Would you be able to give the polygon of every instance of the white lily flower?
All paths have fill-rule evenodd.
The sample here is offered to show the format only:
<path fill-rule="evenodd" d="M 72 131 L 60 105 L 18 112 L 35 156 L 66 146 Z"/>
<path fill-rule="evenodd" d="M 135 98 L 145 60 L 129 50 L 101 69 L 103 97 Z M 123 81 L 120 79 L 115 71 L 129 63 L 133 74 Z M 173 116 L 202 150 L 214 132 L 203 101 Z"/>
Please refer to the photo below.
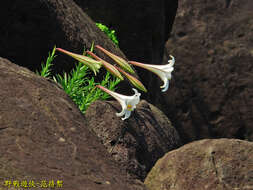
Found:
<path fill-rule="evenodd" d="M 96 86 L 106 92 L 112 96 L 119 102 L 122 107 L 122 111 L 120 113 L 116 113 L 117 116 L 120 117 L 124 115 L 124 117 L 120 119 L 124 120 L 130 117 L 131 113 L 136 107 L 136 106 L 139 102 L 140 101 L 140 97 L 141 93 L 140 93 L 135 89 L 133 87 L 133 91 L 136 93 L 132 96 L 126 96 L 112 91 L 102 86 L 98 85 Z"/>
<path fill-rule="evenodd" d="M 162 92 L 168 91 L 167 90 L 169 86 L 169 79 L 170 81 L 172 77 L 171 73 L 174 69 L 175 58 L 171 55 L 170 54 L 171 60 L 168 60 L 168 63 L 170 64 L 162 65 L 155 65 L 139 63 L 140 62 L 129 61 L 129 63 L 146 69 L 154 73 L 159 76 L 164 83 L 160 88 L 164 88 L 162 90 Z"/>

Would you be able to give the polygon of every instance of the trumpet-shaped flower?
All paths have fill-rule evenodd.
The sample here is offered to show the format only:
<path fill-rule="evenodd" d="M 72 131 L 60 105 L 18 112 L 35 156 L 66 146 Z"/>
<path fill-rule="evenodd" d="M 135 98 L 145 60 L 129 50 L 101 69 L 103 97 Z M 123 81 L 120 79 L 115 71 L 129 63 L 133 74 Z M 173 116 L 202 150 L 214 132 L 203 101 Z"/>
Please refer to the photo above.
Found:
<path fill-rule="evenodd" d="M 57 48 L 55 49 L 70 56 L 82 63 L 89 67 L 94 73 L 96 76 L 96 72 L 98 72 L 102 64 L 100 61 L 97 61 L 89 57 L 82 55 L 76 54 L 60 48 Z"/>
<path fill-rule="evenodd" d="M 136 106 L 139 102 L 140 101 L 140 97 L 141 93 L 137 93 L 139 92 L 137 90 L 133 88 L 133 91 L 136 93 L 132 96 L 126 96 L 112 91 L 102 86 L 98 85 L 96 86 L 112 96 L 119 102 L 122 107 L 122 111 L 120 113 L 116 113 L 117 116 L 120 117 L 124 115 L 125 116 L 121 119 L 124 120 L 130 117 L 132 111 L 136 108 Z"/>
<path fill-rule="evenodd" d="M 117 67 L 116 67 L 121 73 L 125 75 L 134 86 L 141 90 L 145 92 L 147 92 L 147 90 L 143 84 L 136 78 L 123 70 Z"/>
<path fill-rule="evenodd" d="M 107 55 L 113 59 L 118 65 L 126 71 L 127 71 L 133 74 L 135 73 L 134 71 L 128 63 L 127 61 L 120 57 L 110 52 L 98 45 L 94 46 L 99 49 L 105 53 Z"/>
<path fill-rule="evenodd" d="M 170 54 L 171 60 L 168 60 L 168 63 L 170 64 L 162 65 L 157 65 L 145 64 L 133 61 L 129 61 L 129 63 L 146 69 L 154 73 L 159 76 L 164 83 L 160 88 L 163 88 L 162 92 L 168 91 L 167 90 L 169 86 L 169 79 L 170 81 L 172 77 L 171 73 L 174 69 L 173 67 L 175 62 L 175 58 L 171 55 Z"/>
<path fill-rule="evenodd" d="M 109 72 L 115 76 L 122 80 L 124 80 L 124 79 L 118 70 L 112 65 L 104 60 L 100 58 L 96 55 L 93 53 L 89 51 L 87 51 L 88 54 L 94 58 L 102 63 L 102 64 L 107 70 Z"/>

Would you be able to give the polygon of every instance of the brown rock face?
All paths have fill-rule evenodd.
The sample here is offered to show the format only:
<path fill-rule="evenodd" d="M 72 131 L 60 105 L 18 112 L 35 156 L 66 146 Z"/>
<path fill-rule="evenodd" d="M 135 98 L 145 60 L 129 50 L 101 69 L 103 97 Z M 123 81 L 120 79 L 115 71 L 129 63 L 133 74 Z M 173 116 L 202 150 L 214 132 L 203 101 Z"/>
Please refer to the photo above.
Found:
<path fill-rule="evenodd" d="M 136 0 L 128 1 L 108 0 L 104 1 L 96 0 L 91 1 L 89 0 L 74 0 L 91 18 L 97 22 L 101 22 L 112 28 L 116 31 L 119 41 L 119 47 L 124 52 L 128 59 L 151 64 L 161 64 L 162 62 L 164 51 L 164 46 L 169 36 L 177 10 L 178 0 Z M 154 76 L 142 69 L 137 68 L 138 73 L 144 84 L 147 87 L 151 90 L 147 95 L 155 98 L 156 96 L 153 90 L 159 90 L 159 86 L 155 85 Z M 146 97 L 146 94 L 142 95 Z"/>
<path fill-rule="evenodd" d="M 177 132 L 171 124 L 167 117 L 157 108 L 143 100 L 137 105 L 137 108 L 127 120 L 123 121 L 114 114 L 121 111 L 121 107 L 118 102 L 112 101 L 107 102 L 101 101 L 97 101 L 90 105 L 85 114 L 88 122 L 88 126 L 100 139 L 117 162 L 118 161 L 128 172 L 128 173 L 142 180 L 144 180 L 148 172 L 159 158 L 169 151 L 174 149 L 181 145 L 181 142 L 177 133 Z"/>
<path fill-rule="evenodd" d="M 121 189 L 130 190 L 136 189 L 140 190 L 145 188 L 143 184 L 128 178 L 125 171 L 120 169 L 117 163 L 112 160 L 102 144 L 98 141 L 97 137 L 88 130 L 86 120 L 77 107 L 64 92 L 64 91 L 53 82 L 35 75 L 30 71 L 14 64 L 5 59 L 0 58 L 0 160 L 0 189 L 4 189 L 4 180 L 30 181 L 34 180 L 37 189 L 45 189 L 45 187 L 40 187 L 41 180 L 45 180 L 49 184 L 49 180 L 62 181 L 63 185 L 61 189 L 68 190 L 72 189 L 79 190 L 85 189 L 90 190 L 102 189 L 115 190 Z M 13 185 L 8 189 L 13 189 Z"/>
<path fill-rule="evenodd" d="M 167 153 L 163 158 L 159 160 L 145 179 L 145 183 L 150 190 L 206 190 L 229 190 L 236 189 L 244 190 L 253 189 L 253 143 L 236 139 L 220 139 L 218 140 L 203 140 L 190 143 L 176 150 Z"/>
<path fill-rule="evenodd" d="M 123 53 L 120 51 L 94 23 L 72 0 L 34 0 L 32 1 L 9 1 L 0 6 L 0 23 L 1 27 L 0 34 L 0 56 L 4 57 L 20 65 L 28 68 L 34 71 L 40 68 L 41 62 L 47 60 L 48 52 L 52 50 L 54 45 L 82 55 L 84 47 L 90 48 L 92 41 L 115 53 L 120 56 L 124 57 Z M 59 55 L 54 62 L 54 72 L 69 71 L 73 66 L 75 62 L 73 59 L 65 55 Z M 97 52 L 99 56 L 108 59 L 103 53 Z"/>
<path fill-rule="evenodd" d="M 180 1 L 180 2 L 171 37 L 166 44 L 167 50 L 167 54 L 171 54 L 175 56 L 176 62 L 170 89 L 164 95 L 162 99 L 158 101 L 166 115 L 169 115 L 184 142 L 210 137 L 222 137 L 246 139 L 252 141 L 253 139 L 253 129 L 252 125 L 253 121 L 253 66 L 252 62 L 253 58 L 253 1 L 249 0 L 213 1 L 206 1 L 198 0 L 193 2 L 185 0 Z"/>

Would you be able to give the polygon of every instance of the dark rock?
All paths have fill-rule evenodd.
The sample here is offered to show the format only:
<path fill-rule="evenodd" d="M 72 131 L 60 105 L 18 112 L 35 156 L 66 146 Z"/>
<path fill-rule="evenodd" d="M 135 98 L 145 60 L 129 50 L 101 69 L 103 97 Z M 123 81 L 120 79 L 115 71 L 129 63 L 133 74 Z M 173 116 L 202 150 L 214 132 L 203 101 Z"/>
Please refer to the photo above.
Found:
<path fill-rule="evenodd" d="M 178 149 L 168 153 L 155 164 L 145 180 L 145 183 L 148 189 L 153 190 L 205 190 L 227 190 L 238 189 L 242 190 L 253 189 L 253 143 L 236 139 L 226 139 L 212 140 L 203 140 L 190 143 Z"/>
<path fill-rule="evenodd" d="M 252 126 L 253 120 L 253 67 L 252 63 L 253 57 L 253 1 L 249 0 L 234 0 L 229 3 L 217 0 L 211 1 L 204 1 L 198 0 L 193 3 L 186 0 L 181 0 L 171 37 L 166 44 L 167 50 L 167 54 L 171 54 L 175 56 L 176 62 L 170 89 L 164 94 L 163 98 L 157 100 L 160 106 L 159 107 L 165 114 L 170 116 L 171 120 L 185 143 L 197 139 L 217 137 L 237 138 L 253 141 L 253 130 Z"/>
<path fill-rule="evenodd" d="M 161 64 L 162 62 L 164 50 L 164 46 L 169 36 L 177 10 L 178 0 L 137 0 L 127 1 L 109 0 L 105 1 L 95 0 L 91 1 L 87 0 L 74 0 L 94 21 L 103 23 L 115 30 L 119 41 L 119 47 L 124 52 L 128 59 L 151 64 Z M 156 94 L 155 93 L 159 88 L 153 80 L 154 76 L 142 69 L 137 68 L 138 73 L 145 86 L 150 90 L 148 96 L 155 98 Z"/>
<path fill-rule="evenodd" d="M 68 190 L 72 189 L 79 190 L 87 189 L 91 190 L 100 189 L 116 190 L 120 189 L 137 190 L 145 189 L 144 185 L 140 182 L 129 178 L 124 170 L 120 168 L 118 164 L 112 160 L 103 145 L 99 142 L 97 137 L 88 130 L 86 120 L 77 107 L 58 85 L 54 82 L 35 75 L 30 71 L 14 64 L 5 59 L 1 58 L 0 61 L 0 161 L 0 190 L 4 186 L 3 181 L 8 180 L 29 181 L 33 180 L 39 183 L 43 180 L 47 182 L 61 180 L 64 186 L 60 189 Z M 46 189 L 38 186 L 41 184 L 35 184 L 37 189 Z"/>
<path fill-rule="evenodd" d="M 137 108 L 127 120 L 123 121 L 114 114 L 121 111 L 121 107 L 119 103 L 114 101 L 97 101 L 91 104 L 87 110 L 85 115 L 88 122 L 88 126 L 100 139 L 117 162 L 118 161 L 128 172 L 128 173 L 142 180 L 144 180 L 147 174 L 157 160 L 167 152 L 181 145 L 179 137 L 176 131 L 166 116 L 157 108 L 143 100 L 137 105 Z"/>
<path fill-rule="evenodd" d="M 89 49 L 93 41 L 114 53 L 124 57 L 124 55 L 95 24 L 72 0 L 34 0 L 32 1 L 9 1 L 1 5 L 0 10 L 0 23 L 1 27 L 0 32 L 0 56 L 4 57 L 12 61 L 33 71 L 40 69 L 41 62 L 47 60 L 48 52 L 52 50 L 54 45 L 61 48 L 77 53 L 82 54 L 85 47 Z M 58 73 L 64 71 L 70 71 L 76 61 L 65 55 L 59 55 L 54 62 L 54 72 Z M 96 52 L 99 56 L 109 61 L 108 57 L 101 52 Z"/>

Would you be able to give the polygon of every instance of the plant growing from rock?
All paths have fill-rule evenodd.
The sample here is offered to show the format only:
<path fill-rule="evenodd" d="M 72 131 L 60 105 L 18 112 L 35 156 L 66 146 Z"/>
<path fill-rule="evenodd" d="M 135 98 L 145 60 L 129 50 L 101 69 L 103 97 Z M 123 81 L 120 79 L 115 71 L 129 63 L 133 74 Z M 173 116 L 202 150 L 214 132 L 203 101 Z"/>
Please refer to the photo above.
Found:
<path fill-rule="evenodd" d="M 47 77 L 50 75 L 50 67 L 54 58 L 55 50 L 59 51 L 79 61 L 78 65 L 76 67 L 70 74 L 64 73 L 63 77 L 60 75 L 53 76 L 53 79 L 62 86 L 66 93 L 70 95 L 73 100 L 79 107 L 82 112 L 84 112 L 90 104 L 94 101 L 98 99 L 104 100 L 108 98 L 104 93 L 98 90 L 98 88 L 111 95 L 121 104 L 122 108 L 122 112 L 115 114 L 120 117 L 124 115 L 122 121 L 130 117 L 131 113 L 136 107 L 140 100 L 140 93 L 134 88 L 135 94 L 132 96 L 127 96 L 119 94 L 113 91 L 115 90 L 115 86 L 122 80 L 124 80 L 120 72 L 126 77 L 127 77 L 132 84 L 139 89 L 147 93 L 147 90 L 143 84 L 131 74 L 134 74 L 134 71 L 129 64 L 130 63 L 148 70 L 154 73 L 159 76 L 164 83 L 161 87 L 163 92 L 167 91 L 169 85 L 169 81 L 172 77 L 171 73 L 174 69 L 175 58 L 171 56 L 171 60 L 167 60 L 169 64 L 165 65 L 153 65 L 130 61 L 129 62 L 120 57 L 97 45 L 95 47 L 107 55 L 115 61 L 121 68 L 112 65 L 100 58 L 92 52 L 94 43 L 92 44 L 91 51 L 84 52 L 84 55 L 80 55 L 60 48 L 54 48 L 53 52 L 49 56 L 45 65 L 42 63 L 42 70 L 39 74 L 42 76 Z M 100 84 L 95 82 L 94 77 L 87 79 L 88 69 L 92 70 L 95 75 L 98 73 L 102 65 L 107 69 L 107 73 L 105 78 Z M 109 81 L 110 75 L 114 75 L 115 80 Z M 107 88 L 105 87 L 107 84 Z"/>
<path fill-rule="evenodd" d="M 55 52 L 56 48 L 55 47 L 49 55 L 45 64 L 42 62 L 42 68 L 40 72 L 35 72 L 39 75 L 46 78 L 52 79 L 56 82 L 61 85 L 63 89 L 78 106 L 81 112 L 85 113 L 86 110 L 91 103 L 99 99 L 104 100 L 108 99 L 110 96 L 106 93 L 96 88 L 96 85 L 100 85 L 105 86 L 112 91 L 115 91 L 116 87 L 121 80 L 113 76 L 108 72 L 106 74 L 104 78 L 101 82 L 96 82 L 94 77 L 89 78 L 88 75 L 90 74 L 89 67 L 85 65 L 79 61 L 74 69 L 69 73 L 63 73 L 63 75 L 57 74 L 55 76 L 51 76 L 51 71 L 52 63 L 55 57 L 56 57 Z"/>

